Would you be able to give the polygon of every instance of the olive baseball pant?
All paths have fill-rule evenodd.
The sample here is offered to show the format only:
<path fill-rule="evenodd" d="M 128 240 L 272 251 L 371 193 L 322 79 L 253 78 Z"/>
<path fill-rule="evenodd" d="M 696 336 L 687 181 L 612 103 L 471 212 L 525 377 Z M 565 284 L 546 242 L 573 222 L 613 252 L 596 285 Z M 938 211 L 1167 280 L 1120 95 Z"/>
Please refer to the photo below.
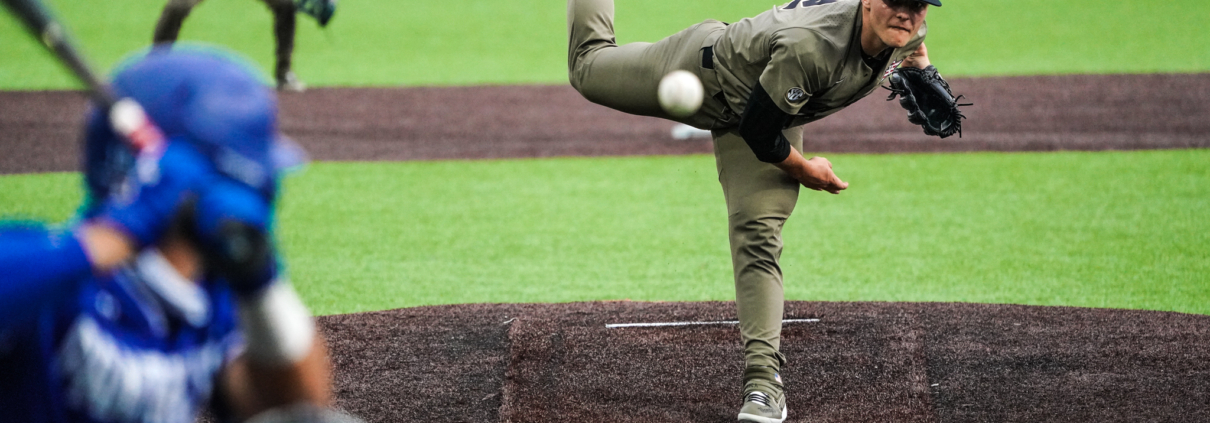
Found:
<path fill-rule="evenodd" d="M 295 27 L 296 23 L 295 6 L 292 0 L 262 0 L 270 9 L 274 16 L 274 31 L 276 42 L 276 63 L 275 76 L 280 82 L 290 70 L 294 45 Z M 158 44 L 175 42 L 184 20 L 201 0 L 168 0 L 157 23 L 153 37 L 153 43 Z"/>
<path fill-rule="evenodd" d="M 568 0 L 569 78 L 572 85 L 588 100 L 627 113 L 665 118 L 712 130 L 717 169 L 727 205 L 731 251 L 735 277 L 736 299 L 746 365 L 781 368 L 785 358 L 779 351 L 784 299 L 781 268 L 778 263 L 782 248 L 781 229 L 796 205 L 800 185 L 795 179 L 771 164 L 760 162 L 736 130 L 736 115 L 711 96 L 720 90 L 714 70 L 703 67 L 702 47 L 711 46 L 725 28 L 722 22 L 708 20 L 654 43 L 632 43 L 620 46 L 616 44 L 613 26 L 613 0 Z M 669 72 L 676 69 L 690 70 L 701 78 L 707 95 L 701 111 L 685 119 L 672 118 L 660 109 L 656 94 L 659 80 Z M 783 131 L 794 147 L 801 151 L 803 129 L 797 126 Z"/>

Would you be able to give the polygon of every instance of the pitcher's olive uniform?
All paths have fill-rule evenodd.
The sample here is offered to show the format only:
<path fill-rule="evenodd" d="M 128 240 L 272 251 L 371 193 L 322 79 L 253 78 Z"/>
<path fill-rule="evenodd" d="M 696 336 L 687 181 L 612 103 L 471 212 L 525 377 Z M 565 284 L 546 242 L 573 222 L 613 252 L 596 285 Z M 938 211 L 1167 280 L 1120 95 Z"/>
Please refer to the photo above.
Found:
<path fill-rule="evenodd" d="M 804 124 L 821 119 L 872 93 L 889 73 L 923 42 L 927 28 L 923 26 L 904 47 L 885 51 L 877 57 L 865 56 L 860 46 L 861 0 L 797 0 L 732 24 L 708 20 L 654 43 L 616 44 L 613 27 L 613 0 L 568 0 L 569 47 L 570 84 L 589 100 L 628 113 L 666 118 L 712 131 L 718 173 L 728 207 L 730 240 L 736 287 L 736 299 L 747 368 L 746 377 L 772 378 L 785 361 L 779 350 L 784 297 L 779 259 L 782 250 L 781 229 L 796 205 L 800 183 L 772 164 L 785 160 L 791 146 L 801 152 Z M 679 68 L 698 74 L 707 93 L 700 112 L 685 118 L 675 118 L 662 111 L 657 100 L 657 85 L 664 75 Z M 741 136 L 741 120 L 757 119 L 759 106 L 752 101 L 764 102 L 764 108 L 786 118 L 777 122 L 767 143 Z M 772 368 L 772 373 L 752 372 L 753 368 Z"/>

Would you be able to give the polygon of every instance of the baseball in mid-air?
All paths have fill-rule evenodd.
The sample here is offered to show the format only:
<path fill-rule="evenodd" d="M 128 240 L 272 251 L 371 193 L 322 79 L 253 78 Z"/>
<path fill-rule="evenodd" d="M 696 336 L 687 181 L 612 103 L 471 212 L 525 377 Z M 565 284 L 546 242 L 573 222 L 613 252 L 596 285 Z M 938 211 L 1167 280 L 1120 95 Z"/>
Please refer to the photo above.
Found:
<path fill-rule="evenodd" d="M 663 77 L 658 88 L 658 99 L 661 106 L 668 114 L 677 117 L 687 117 L 696 113 L 702 104 L 704 91 L 702 84 L 698 77 L 689 71 L 681 70 L 676 70 Z"/>

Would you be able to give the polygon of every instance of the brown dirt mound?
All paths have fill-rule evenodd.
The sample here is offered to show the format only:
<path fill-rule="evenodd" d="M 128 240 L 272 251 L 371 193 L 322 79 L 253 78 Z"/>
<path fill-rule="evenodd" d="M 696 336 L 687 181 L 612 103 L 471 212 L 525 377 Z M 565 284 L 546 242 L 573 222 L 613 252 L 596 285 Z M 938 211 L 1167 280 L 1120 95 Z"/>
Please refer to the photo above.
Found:
<path fill-rule="evenodd" d="M 672 140 L 670 121 L 622 114 L 587 102 L 567 85 L 434 88 L 323 88 L 281 95 L 283 131 L 298 140 L 318 160 L 403 160 L 710 153 L 709 139 Z M 896 102 L 885 102 L 876 94 L 833 116 L 808 126 L 805 148 L 808 152 L 856 152 L 1033 151 L 1177 148 L 1210 148 L 1210 83 L 1210 74 L 1069 76 L 954 79 L 951 86 L 976 104 L 968 108 L 963 138 L 940 139 L 927 136 L 910 124 Z M 0 174 L 77 170 L 79 130 L 87 100 L 79 92 L 0 92 L 0 133 L 4 134 Z"/>
<path fill-rule="evenodd" d="M 817 318 L 819 322 L 786 324 L 782 346 L 790 364 L 783 371 L 789 397 L 790 420 L 819 422 L 1126 421 L 1196 422 L 1210 413 L 1210 316 L 1163 312 L 1006 305 L 927 303 L 845 303 L 789 302 L 786 318 Z M 547 305 L 487 304 L 426 307 L 319 318 L 335 354 L 339 405 L 371 422 L 428 421 L 451 422 L 733 422 L 739 405 L 742 354 L 735 325 L 607 329 L 605 324 L 735 320 L 733 302 L 689 303 L 596 302 Z"/>

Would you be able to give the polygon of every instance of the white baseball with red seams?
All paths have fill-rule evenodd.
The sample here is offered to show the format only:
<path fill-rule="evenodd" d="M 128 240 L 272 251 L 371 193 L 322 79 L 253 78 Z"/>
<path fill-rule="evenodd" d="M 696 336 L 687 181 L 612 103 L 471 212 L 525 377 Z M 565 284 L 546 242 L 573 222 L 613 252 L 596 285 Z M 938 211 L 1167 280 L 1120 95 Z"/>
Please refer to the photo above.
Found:
<path fill-rule="evenodd" d="M 661 81 L 658 88 L 658 100 L 664 111 L 675 117 L 687 117 L 696 113 L 702 104 L 704 91 L 702 84 L 698 77 L 689 71 L 677 70 L 667 74 Z"/>

